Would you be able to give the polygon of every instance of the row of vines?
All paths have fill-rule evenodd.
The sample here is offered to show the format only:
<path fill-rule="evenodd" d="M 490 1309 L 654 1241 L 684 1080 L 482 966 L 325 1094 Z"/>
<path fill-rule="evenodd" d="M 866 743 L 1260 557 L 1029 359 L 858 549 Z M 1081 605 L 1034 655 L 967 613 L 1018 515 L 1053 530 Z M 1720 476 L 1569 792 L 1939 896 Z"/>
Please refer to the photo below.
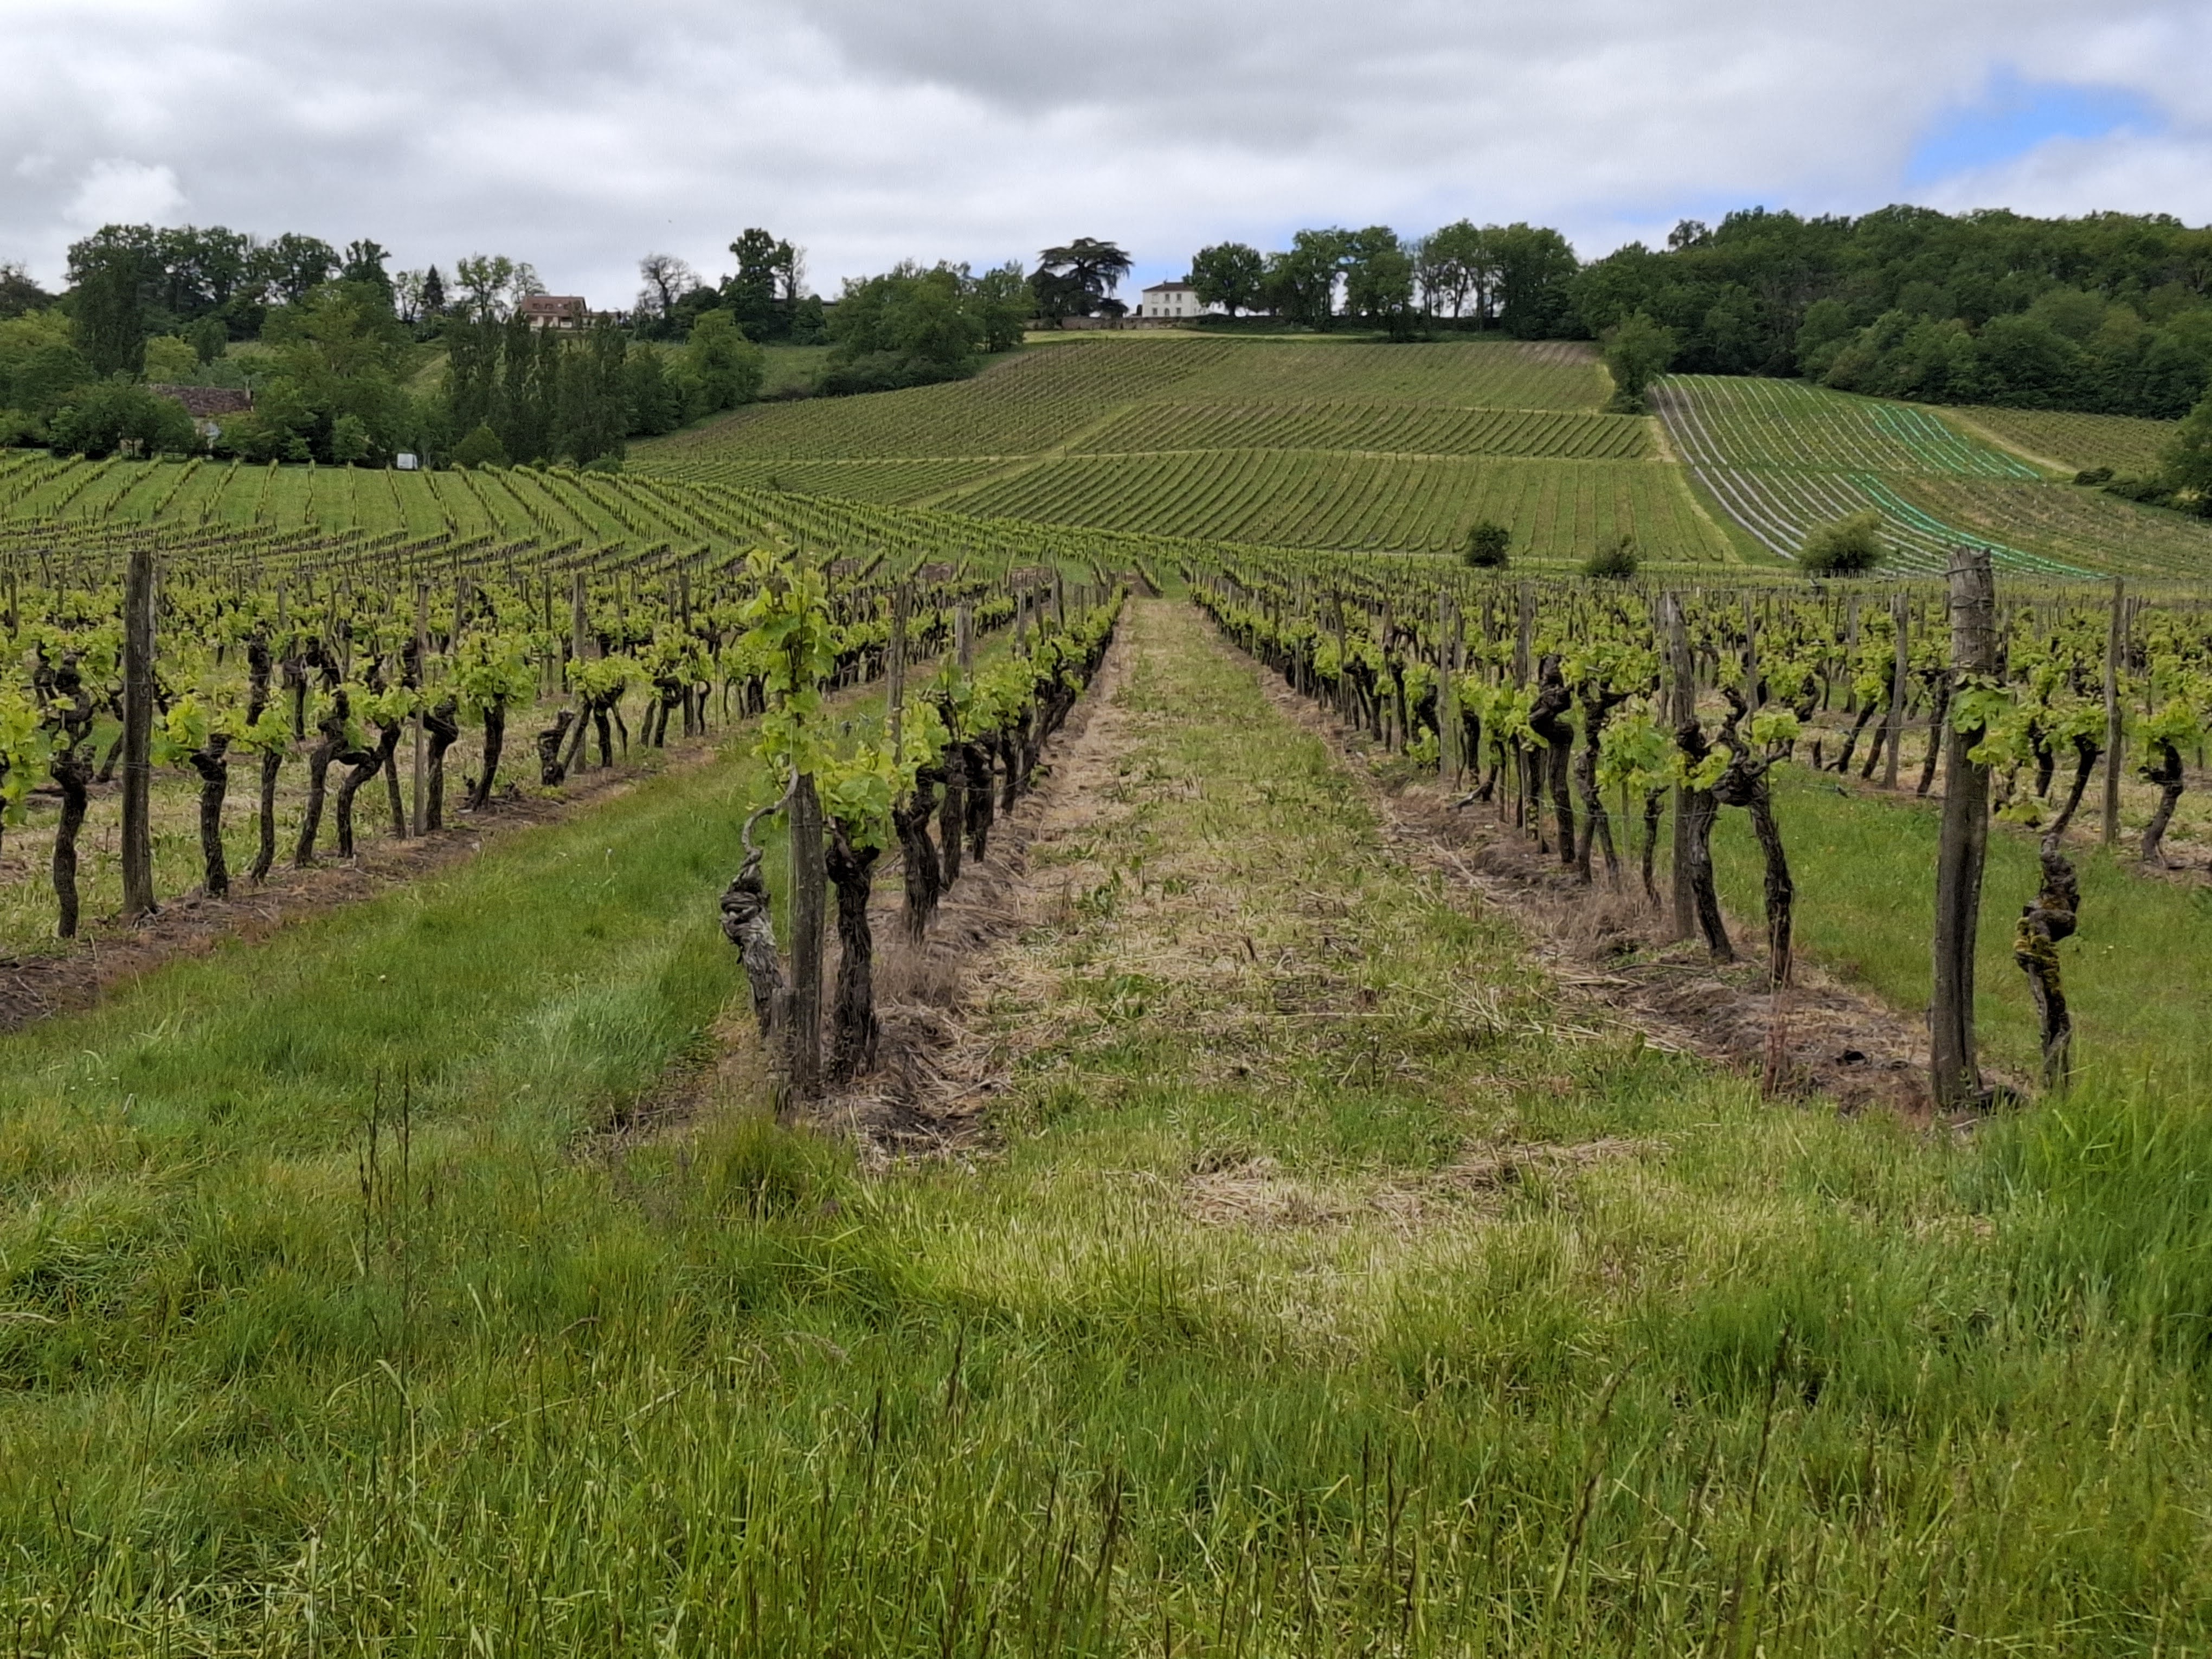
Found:
<path fill-rule="evenodd" d="M 2070 1030 L 2054 945 L 2074 931 L 2079 890 L 2065 848 L 2094 784 L 2106 843 L 2119 838 L 2123 759 L 2156 797 L 2132 849 L 2147 865 L 2166 862 L 2166 836 L 2212 720 L 2212 611 L 2201 601 L 2057 587 L 1996 595 L 1986 550 L 1959 549 L 1943 586 L 1876 591 L 1663 590 L 1620 584 L 1483 580 L 1425 563 L 1260 556 L 1188 562 L 1193 594 L 1234 641 L 1396 753 L 1442 772 L 1540 841 L 1578 880 L 1625 885 L 1632 864 L 1649 903 L 1669 904 L 1680 935 L 1700 934 L 1716 962 L 1735 958 L 1714 885 L 1710 836 L 1723 808 L 1749 815 L 1765 866 L 1766 968 L 1777 999 L 1790 980 L 1793 878 L 1771 786 L 1778 766 L 1845 773 L 1943 799 L 1946 892 L 1938 892 L 1938 1036 L 1948 1020 L 1955 1040 L 1936 1044 L 1935 1094 L 1945 1104 L 1985 1098 L 1972 1043 L 1973 915 L 1991 818 L 2039 835 L 2044 885 L 2024 912 L 2014 953 L 2044 1014 L 2045 1077 L 2056 1087 L 2068 1076 Z M 1670 819 L 1672 895 L 1662 899 L 1656 855 Z M 1916 766 L 1903 758 L 1914 738 L 1923 747 Z"/>

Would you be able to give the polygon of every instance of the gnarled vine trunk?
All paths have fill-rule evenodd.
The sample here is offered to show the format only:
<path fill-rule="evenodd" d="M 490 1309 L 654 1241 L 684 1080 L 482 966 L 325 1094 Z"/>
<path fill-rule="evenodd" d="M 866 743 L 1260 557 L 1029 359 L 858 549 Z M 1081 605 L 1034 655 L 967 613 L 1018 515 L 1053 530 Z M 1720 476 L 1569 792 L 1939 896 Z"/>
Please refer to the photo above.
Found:
<path fill-rule="evenodd" d="M 939 785 L 944 775 L 940 768 L 933 765 L 918 769 L 914 787 L 892 809 L 892 821 L 901 845 L 905 899 L 902 920 L 908 936 L 918 942 L 924 937 L 939 902 L 942 884 L 939 860 L 929 834 L 929 824 L 935 813 Z"/>
<path fill-rule="evenodd" d="M 880 1031 L 872 1001 L 872 937 L 867 911 L 878 848 L 854 847 L 842 824 L 832 819 L 824 849 L 824 868 L 836 896 L 836 929 L 841 950 L 832 1008 L 828 1076 L 832 1082 L 847 1082 L 873 1069 Z"/>
<path fill-rule="evenodd" d="M 222 832 L 222 816 L 228 785 L 229 766 L 228 757 L 230 738 L 227 732 L 213 734 L 205 748 L 191 754 L 189 761 L 201 779 L 198 819 L 204 870 L 204 890 L 209 897 L 220 899 L 227 896 L 229 883 Z"/>
<path fill-rule="evenodd" d="M 2141 769 L 2141 776 L 2160 789 L 2160 799 L 2143 834 L 2140 852 L 2142 861 L 2166 867 L 2162 851 L 2162 842 L 2185 786 L 2183 759 L 2175 744 L 2162 740 L 2155 742 L 2156 763 Z"/>
<path fill-rule="evenodd" d="M 2036 901 L 2024 908 L 2013 946 L 2015 963 L 2027 976 L 2031 995 L 2039 1016 L 2044 1083 L 2047 1089 L 2063 1090 L 2070 1079 L 2071 1020 L 2064 994 L 2056 945 L 2076 932 L 2079 907 L 2079 887 L 2074 867 L 2061 850 L 2056 832 L 2045 836 L 2039 848 L 2041 884 Z"/>

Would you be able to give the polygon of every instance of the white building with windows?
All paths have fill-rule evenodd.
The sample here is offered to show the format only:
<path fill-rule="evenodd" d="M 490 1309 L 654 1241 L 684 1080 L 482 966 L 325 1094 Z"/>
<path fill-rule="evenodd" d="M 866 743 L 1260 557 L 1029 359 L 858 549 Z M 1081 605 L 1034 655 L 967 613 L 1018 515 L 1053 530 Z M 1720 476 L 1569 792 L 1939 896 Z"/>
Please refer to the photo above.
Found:
<path fill-rule="evenodd" d="M 1168 319 L 1194 319 L 1212 313 L 1214 309 L 1201 302 L 1194 288 L 1188 282 L 1177 281 L 1156 283 L 1141 291 L 1138 316 Z"/>

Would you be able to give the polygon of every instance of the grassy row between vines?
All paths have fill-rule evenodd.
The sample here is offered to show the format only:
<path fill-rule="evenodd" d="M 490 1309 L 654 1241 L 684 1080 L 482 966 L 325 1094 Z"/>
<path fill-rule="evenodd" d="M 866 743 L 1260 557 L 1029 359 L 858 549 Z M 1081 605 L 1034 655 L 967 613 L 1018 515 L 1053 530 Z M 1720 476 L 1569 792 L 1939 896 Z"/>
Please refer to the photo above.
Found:
<path fill-rule="evenodd" d="M 1119 754 L 1038 857 L 1066 897 L 1013 951 L 987 1021 L 1015 1056 L 993 1155 L 861 1174 L 848 1155 L 727 1103 L 684 1138 L 577 1156 L 582 1137 L 695 1045 L 735 982 L 712 919 L 746 765 L 666 777 L 412 890 L 142 981 L 97 1013 L 4 1039 L 0 1431 L 0 1615 L 27 1651 L 326 1651 L 477 1646 L 769 1654 L 1457 1654 L 1475 1651 L 2178 1652 L 2206 1638 L 2200 1309 L 2206 1227 L 2177 1178 L 2205 1134 L 2099 1098 L 1961 1146 L 1758 1103 L 1743 1085 L 1583 1023 L 1530 973 L 1511 928 L 1399 860 L 1357 786 L 1180 608 L 1139 606 Z M 411 1073 L 406 1152 L 390 1114 Z"/>

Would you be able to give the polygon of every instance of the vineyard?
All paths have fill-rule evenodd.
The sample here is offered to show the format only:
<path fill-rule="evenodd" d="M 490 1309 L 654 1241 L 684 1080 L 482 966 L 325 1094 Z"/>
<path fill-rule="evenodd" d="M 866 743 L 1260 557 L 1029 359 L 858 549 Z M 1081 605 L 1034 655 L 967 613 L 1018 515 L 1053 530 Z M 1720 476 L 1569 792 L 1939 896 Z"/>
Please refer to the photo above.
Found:
<path fill-rule="evenodd" d="M 1534 562 L 1566 562 L 1619 536 L 1631 536 L 1648 559 L 1691 564 L 1734 561 L 1729 543 L 1690 499 L 1674 470 L 1648 462 L 1541 461 L 1511 459 L 1389 458 L 1326 453 L 1241 450 L 1164 456 L 1069 457 L 975 485 L 947 500 L 946 506 L 998 522 L 1015 518 L 1159 535 L 1312 547 L 1451 553 L 1463 546 L 1471 525 L 1486 519 L 1510 527 L 1517 547 Z"/>
<path fill-rule="evenodd" d="M 1199 537 L 1399 550 L 1454 550 L 1484 516 L 1513 526 L 1530 557 L 1547 562 L 1586 556 L 1595 537 L 1635 533 L 1650 558 L 1695 563 L 1734 558 L 1733 544 L 1694 507 L 1676 472 L 1656 465 L 1649 422 L 1598 412 L 1608 385 L 1587 346 L 1499 343 L 1396 345 L 1349 342 L 1243 341 L 1176 337 L 1070 341 L 1033 348 L 969 382 L 837 402 L 764 408 L 637 451 L 637 471 L 675 482 L 739 484 L 921 503 L 988 520 L 1014 518 L 1164 537 Z M 1608 464 L 1536 472 L 1523 465 L 1467 465 L 1490 459 Z M 1645 462 L 1647 473 L 1610 465 Z"/>
<path fill-rule="evenodd" d="M 1976 411 L 1972 420 L 1946 421 L 1929 410 L 1781 381 L 1682 375 L 1664 380 L 1653 397 L 1673 446 L 1692 477 L 1718 507 L 1771 553 L 1791 560 L 1814 527 L 1867 511 L 1882 520 L 1894 570 L 1929 574 L 1942 569 L 1951 547 L 1965 543 L 1985 548 L 2005 572 L 2063 578 L 2112 572 L 2191 580 L 2212 567 L 2212 527 L 2128 504 L 2046 477 L 2021 455 L 1973 435 L 1976 424 L 1995 430 L 2011 411 Z"/>
<path fill-rule="evenodd" d="M 2078 880 L 2066 851 L 2094 816 L 2106 848 L 2124 842 L 2144 869 L 2197 865 L 2207 849 L 2203 756 L 2212 724 L 2212 607 L 2196 596 L 2129 601 L 2058 586 L 1989 599 L 1983 660 L 1960 659 L 1960 551 L 1952 562 L 1952 597 L 1914 590 L 1795 597 L 1772 589 L 1618 592 L 1497 584 L 1419 562 L 1353 563 L 1308 556 L 1248 556 L 1190 565 L 1194 588 L 1222 628 L 1297 689 L 1323 699 L 1385 749 L 1462 780 L 1587 885 L 1595 848 L 1617 889 L 1640 857 L 1644 894 L 1652 902 L 1662 821 L 1671 822 L 1676 930 L 1701 932 L 1717 962 L 1736 959 L 1711 876 L 1717 805 L 1747 807 L 1763 854 L 1768 969 L 1777 988 L 1787 985 L 1798 909 L 1832 904 L 1861 932 L 1829 928 L 1869 959 L 1926 956 L 1894 939 L 1909 906 L 1867 899 L 1866 886 L 1896 891 L 1925 877 L 1926 858 L 1888 863 L 1872 820 L 1895 808 L 1863 802 L 1864 869 L 1844 895 L 1795 895 L 1769 778 L 1831 773 L 1954 803 L 1968 781 L 1998 827 L 2039 846 L 2044 905 Z M 2014 1046 L 2008 1060 L 2063 1085 L 2070 1029 L 2052 955 L 2047 985 L 2032 970 L 2017 998 L 2002 994 L 2004 948 L 2026 952 L 2008 924 L 2028 890 L 1986 894 L 1992 979 L 1983 995 L 2017 1031 L 2031 1003 L 2046 1014 L 2041 1054 Z M 2138 1030 L 2148 987 L 2136 969 L 2076 996 L 2107 1043 Z M 1792 797 L 1838 834 L 1833 793 L 1798 787 Z M 2180 1043 L 2175 1003 L 2153 994 L 2154 1032 Z M 2100 870 L 2102 897 L 2142 880 Z M 1948 1103 L 1939 1062 L 1934 1097 Z M 2195 981 L 2195 959 L 2172 969 Z M 2179 921 L 2192 907 L 2165 900 Z"/>
<path fill-rule="evenodd" d="M 2011 448 L 2061 470 L 2078 471 L 2106 467 L 2122 474 L 2148 475 L 2159 470 L 2163 449 L 2173 433 L 2172 422 L 2120 416 L 2102 416 L 2069 411 L 1978 407 L 1945 411 L 1947 419 L 1970 432 L 1981 431 Z"/>
<path fill-rule="evenodd" d="M 1150 404 L 1134 407 L 1069 446 L 1072 454 L 1091 455 L 1251 450 L 1344 452 L 1390 455 L 1449 456 L 1501 455 L 1598 459 L 1641 459 L 1651 450 L 1646 425 L 1641 419 L 1601 414 L 1340 404 L 1243 405 Z"/>
<path fill-rule="evenodd" d="M 2205 871 L 2212 859 L 2212 611 L 2198 528 L 2060 480 L 1948 415 L 1770 382 L 1662 380 L 1652 418 L 1614 416 L 1588 348 L 1166 337 L 1038 346 L 963 384 L 755 408 L 599 471 L 524 467 L 422 473 L 0 456 L 0 1625 L 26 1654 L 514 1651 L 1132 1659 L 1531 1652 L 2182 1654 L 2212 1646 L 2206 1369 Z M 1866 505 L 1898 548 L 1873 577 L 1810 583 L 1785 565 L 1805 530 Z M 1481 520 L 1511 532 L 1504 570 L 1458 557 Z M 1644 563 L 1614 579 L 1559 573 L 1626 540 Z"/>

